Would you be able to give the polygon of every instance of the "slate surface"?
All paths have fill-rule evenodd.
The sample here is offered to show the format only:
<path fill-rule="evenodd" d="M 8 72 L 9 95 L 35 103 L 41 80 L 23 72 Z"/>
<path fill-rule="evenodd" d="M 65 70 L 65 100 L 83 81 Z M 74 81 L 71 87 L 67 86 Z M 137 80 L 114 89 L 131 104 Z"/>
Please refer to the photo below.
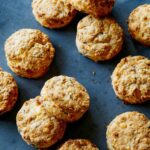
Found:
<path fill-rule="evenodd" d="M 50 148 L 50 150 L 54 150 L 64 141 L 70 138 L 88 138 L 101 148 L 101 150 L 106 150 L 106 140 L 105 136 L 106 128 L 107 124 L 117 115 L 124 112 L 136 110 L 141 112 L 150 117 L 150 102 L 140 105 L 130 106 L 132 105 L 125 105 L 120 101 L 116 98 L 112 88 L 111 83 L 110 77 L 114 68 L 120 59 L 128 55 L 143 55 L 150 58 L 150 48 L 143 46 L 131 39 L 127 30 L 127 25 L 126 21 L 130 12 L 138 5 L 146 3 L 150 3 L 150 0 L 118 0 L 113 10 L 112 14 L 121 25 L 125 31 L 125 41 L 123 49 L 121 53 L 116 57 L 110 61 L 95 63 L 79 54 L 75 45 L 76 26 L 78 22 L 84 15 L 79 13 L 74 20 L 69 26 L 62 29 L 56 30 L 51 30 L 41 27 L 35 20 L 32 14 L 31 5 L 31 0 L 0 0 L 0 66 L 6 71 L 11 72 L 17 81 L 19 88 L 19 99 L 14 109 L 10 112 L 0 117 L 0 150 L 31 150 L 35 149 L 26 144 L 21 138 L 17 131 L 15 120 L 16 114 L 22 105 L 24 101 L 39 95 L 41 89 L 45 81 L 54 76 L 62 74 L 70 76 L 76 77 L 78 81 L 82 83 L 87 89 L 91 97 L 91 105 L 90 109 L 82 119 L 75 123 L 69 125 L 63 140 L 61 142 Z M 4 43 L 7 37 L 14 32 L 21 28 L 32 28 L 39 29 L 44 32 L 48 34 L 53 44 L 56 49 L 56 55 L 53 63 L 50 68 L 48 73 L 43 77 L 39 79 L 35 80 L 22 78 L 15 75 L 7 66 L 4 51 Z M 94 71 L 96 74 L 92 75 Z"/>

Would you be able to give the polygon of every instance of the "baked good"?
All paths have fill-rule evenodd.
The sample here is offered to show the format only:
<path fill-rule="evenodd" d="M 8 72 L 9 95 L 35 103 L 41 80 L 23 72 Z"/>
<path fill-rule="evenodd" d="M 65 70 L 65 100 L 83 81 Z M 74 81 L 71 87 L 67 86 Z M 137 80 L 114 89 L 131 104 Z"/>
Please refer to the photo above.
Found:
<path fill-rule="evenodd" d="M 8 65 L 11 69 L 14 72 L 18 75 L 28 78 L 36 78 L 40 77 L 44 74 L 45 74 L 49 67 L 53 59 L 54 55 L 54 51 L 55 51 L 47 35 L 43 33 L 39 30 L 31 29 L 21 29 L 11 35 L 6 41 L 5 46 L 5 51 Z"/>
<path fill-rule="evenodd" d="M 150 148 L 150 122 L 148 118 L 144 115 L 138 112 L 127 112 L 117 116 L 108 126 L 106 136 L 107 134 L 107 140 L 108 150 L 149 150 Z"/>
<path fill-rule="evenodd" d="M 67 141 L 57 150 L 99 150 L 99 148 L 88 140 L 86 139 L 75 139 L 73 140 L 71 139 Z"/>
<path fill-rule="evenodd" d="M 14 105 L 16 102 L 18 98 L 18 87 L 16 82 L 12 75 L 10 73 L 2 71 L 1 67 L 0 69 L 0 115 L 1 115 L 11 110 L 14 106 Z"/>
<path fill-rule="evenodd" d="M 67 0 L 68 2 L 69 3 L 76 9 L 79 11 L 85 12 L 85 13 L 93 15 L 97 17 L 100 17 L 108 15 L 112 10 L 113 6 L 115 2 L 115 0 Z"/>
<path fill-rule="evenodd" d="M 90 15 L 88 16 L 87 16 L 80 21 L 79 22 L 77 28 L 76 44 L 79 52 L 85 56 L 91 59 L 96 62 L 99 61 L 108 60 L 112 58 L 118 54 L 121 51 L 123 42 L 123 31 L 121 27 L 119 25 L 113 18 L 107 17 L 98 19 Z"/>
<path fill-rule="evenodd" d="M 60 119 L 62 119 L 68 122 L 76 121 L 76 120 L 80 119 L 83 115 L 88 109 L 90 104 L 90 98 L 85 88 L 78 82 L 77 82 L 75 78 L 70 77 L 60 75 L 62 76 L 58 76 L 54 77 L 47 81 L 41 91 L 41 96 L 45 98 L 41 102 L 47 111 L 50 113 L 55 112 L 52 114 L 56 116 Z M 53 107 L 53 109 L 49 109 L 52 107 Z"/>
<path fill-rule="evenodd" d="M 112 84 L 115 92 L 118 97 L 126 103 L 133 104 L 141 103 L 146 101 L 149 100 L 150 100 L 150 61 L 149 59 L 144 57 L 145 56 L 130 56 L 123 58 L 118 64 L 115 69 L 112 75 Z"/>
<path fill-rule="evenodd" d="M 46 112 L 46 111 L 39 101 L 40 97 L 36 97 L 36 98 L 29 100 L 24 103 L 22 107 L 19 111 L 17 115 L 16 119 L 18 130 L 20 133 L 24 141 L 25 141 L 29 144 L 34 146 L 38 148 L 45 148 L 49 147 L 54 144 L 62 138 L 64 134 L 66 128 L 66 124 L 64 121 L 60 120 L 53 116 L 52 116 Z"/>
<path fill-rule="evenodd" d="M 139 42 L 145 45 L 150 46 L 150 28 L 149 24 L 150 20 L 150 4 L 143 4 L 145 5 L 141 5 L 134 9 L 131 13 L 128 19 L 128 23 L 129 31 L 132 37 Z"/>
<path fill-rule="evenodd" d="M 36 19 L 42 26 L 50 28 L 60 28 L 65 26 L 69 24 L 72 20 L 76 14 L 77 11 L 73 8 L 70 4 L 66 3 L 66 0 L 33 0 L 32 4 L 33 12 L 34 15 Z"/>

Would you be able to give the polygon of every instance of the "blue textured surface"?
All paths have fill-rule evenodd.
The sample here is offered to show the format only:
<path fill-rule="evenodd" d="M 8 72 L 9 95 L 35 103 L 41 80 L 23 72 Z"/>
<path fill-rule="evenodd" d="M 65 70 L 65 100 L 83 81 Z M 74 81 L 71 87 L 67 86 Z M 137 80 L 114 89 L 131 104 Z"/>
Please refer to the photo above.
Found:
<path fill-rule="evenodd" d="M 88 138 L 101 148 L 101 150 L 106 150 L 106 138 L 105 134 L 108 123 L 117 115 L 124 112 L 136 110 L 141 112 L 150 117 L 150 102 L 146 103 L 142 105 L 126 105 L 117 99 L 112 88 L 111 83 L 110 77 L 114 68 L 120 59 L 128 55 L 143 55 L 150 58 L 150 48 L 143 46 L 131 39 L 127 30 L 127 25 L 126 21 L 130 12 L 138 5 L 146 3 L 150 3 L 150 0 L 118 0 L 113 10 L 112 14 L 121 25 L 125 31 L 125 41 L 123 49 L 119 55 L 110 61 L 95 63 L 79 54 L 75 45 L 75 39 L 77 22 L 84 16 L 82 14 L 78 14 L 74 20 L 69 26 L 62 29 L 56 30 L 51 30 L 41 27 L 35 20 L 32 14 L 31 5 L 31 0 L 0 0 L 0 66 L 6 71 L 11 72 L 17 81 L 19 88 L 19 99 L 14 109 L 10 112 L 0 117 L 0 150 L 31 150 L 35 149 L 26 144 L 21 138 L 17 131 L 15 120 L 16 114 L 22 105 L 24 101 L 39 95 L 41 89 L 43 85 L 46 80 L 53 76 L 62 74 L 72 76 L 74 77 L 86 87 L 91 97 L 91 105 L 90 109 L 81 120 L 68 126 L 66 133 L 62 141 L 49 149 L 54 150 L 64 141 L 70 138 Z M 17 76 L 7 67 L 4 51 L 4 43 L 7 37 L 14 32 L 21 28 L 32 28 L 39 29 L 49 35 L 50 38 L 56 49 L 56 55 L 53 63 L 50 68 L 48 73 L 43 77 L 39 79 L 35 80 L 29 79 L 25 79 Z M 97 73 L 93 76 L 93 71 Z"/>

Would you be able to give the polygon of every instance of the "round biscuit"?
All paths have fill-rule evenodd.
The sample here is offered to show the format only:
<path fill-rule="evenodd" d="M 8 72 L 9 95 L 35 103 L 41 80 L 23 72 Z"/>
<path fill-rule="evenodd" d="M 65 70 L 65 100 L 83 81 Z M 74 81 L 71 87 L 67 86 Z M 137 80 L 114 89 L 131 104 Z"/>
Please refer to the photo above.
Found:
<path fill-rule="evenodd" d="M 62 139 L 63 136 L 66 128 L 66 124 L 64 121 L 60 120 L 55 117 L 50 115 L 51 114 L 47 114 L 47 112 L 41 104 L 39 100 L 40 98 L 41 97 L 37 97 L 35 98 L 25 102 L 22 107 L 19 111 L 17 115 L 16 119 L 18 130 L 20 133 L 24 141 L 31 145 L 32 145 L 38 148 L 46 148 L 51 146 L 61 139 Z"/>
<path fill-rule="evenodd" d="M 94 144 L 89 141 L 90 140 L 84 139 L 75 139 L 73 140 L 71 139 L 67 141 L 57 150 L 99 150 L 99 148 Z"/>
<path fill-rule="evenodd" d="M 143 4 L 145 5 L 141 5 L 134 9 L 131 13 L 128 19 L 128 23 L 129 31 L 132 37 L 139 42 L 145 45 L 150 46 L 150 4 Z"/>
<path fill-rule="evenodd" d="M 73 8 L 70 4 L 66 3 L 66 0 L 33 0 L 32 4 L 33 12 L 34 15 L 36 19 L 42 26 L 50 28 L 60 28 L 65 26 L 69 24 L 75 16 L 77 11 Z"/>
<path fill-rule="evenodd" d="M 60 119 L 62 119 L 68 122 L 76 121 L 76 120 L 80 119 L 83 115 L 88 109 L 90 104 L 90 98 L 86 90 L 80 83 L 76 81 L 76 79 L 71 77 L 65 76 L 56 76 L 47 81 L 41 91 L 41 96 L 45 99 L 41 102 L 48 112 L 52 113 L 52 111 L 56 112 L 53 114 L 55 115 Z M 53 107 L 53 109 L 51 109 L 49 108 Z"/>
<path fill-rule="evenodd" d="M 80 21 L 79 22 L 77 28 L 76 44 L 79 52 L 85 56 L 91 59 L 96 62 L 99 61 L 109 60 L 115 56 L 121 51 L 123 42 L 123 30 L 119 25 L 113 18 L 107 17 L 98 19 L 90 15 L 88 16 L 87 16 Z"/>
<path fill-rule="evenodd" d="M 115 69 L 112 75 L 112 82 L 113 88 L 117 96 L 126 103 L 133 104 L 142 103 L 146 101 L 150 100 L 150 60 L 146 58 L 143 56 L 130 56 L 123 58 L 118 64 Z"/>
<path fill-rule="evenodd" d="M 18 98 L 18 87 L 16 82 L 12 75 L 9 73 L 2 71 L 1 67 L 0 69 L 0 115 L 1 115 L 11 110 L 14 106 Z"/>
<path fill-rule="evenodd" d="M 127 112 L 117 116 L 109 125 L 108 124 L 106 136 L 107 134 L 107 140 L 108 150 L 149 150 L 150 148 L 150 122 L 148 118 L 144 115 L 138 112 Z"/>
<path fill-rule="evenodd" d="M 67 0 L 76 10 L 84 12 L 88 14 L 95 15 L 93 16 L 100 17 L 105 16 L 109 14 L 112 10 L 113 6 L 115 2 L 115 0 Z"/>
<path fill-rule="evenodd" d="M 36 78 L 40 77 L 44 74 L 45 74 L 53 59 L 55 50 L 54 49 L 47 35 L 43 33 L 39 30 L 31 29 L 22 29 L 14 33 L 6 40 L 5 47 L 5 51 L 8 65 L 11 69 L 14 72 L 18 75 L 23 77 L 30 78 Z"/>

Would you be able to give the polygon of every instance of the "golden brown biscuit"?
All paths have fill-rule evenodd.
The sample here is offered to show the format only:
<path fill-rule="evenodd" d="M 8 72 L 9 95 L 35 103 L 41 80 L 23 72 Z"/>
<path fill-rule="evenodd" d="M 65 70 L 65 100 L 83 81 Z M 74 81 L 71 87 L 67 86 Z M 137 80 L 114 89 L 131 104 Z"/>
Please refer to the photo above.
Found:
<path fill-rule="evenodd" d="M 95 61 L 99 61 L 108 60 L 112 58 L 117 55 L 120 51 L 122 47 L 123 41 L 123 31 L 121 27 L 119 25 L 113 18 L 109 18 L 107 17 L 98 19 L 89 15 L 82 19 L 78 24 L 77 29 L 76 44 L 79 52 L 85 56 Z"/>
<path fill-rule="evenodd" d="M 69 3 L 76 9 L 79 11 L 85 12 L 85 13 L 94 15 L 95 16 L 99 17 L 108 15 L 112 10 L 115 0 L 67 0 L 68 2 Z"/>
<path fill-rule="evenodd" d="M 1 67 L 0 69 L 0 115 L 2 115 L 2 114 L 7 112 L 11 110 L 16 102 L 18 98 L 18 87 L 16 82 L 12 75 L 9 73 L 2 71 Z"/>
<path fill-rule="evenodd" d="M 33 12 L 34 15 L 36 19 L 42 26 L 50 28 L 60 28 L 65 26 L 69 24 L 72 20 L 76 14 L 76 11 L 70 4 L 66 3 L 66 0 L 33 0 L 32 4 Z"/>
<path fill-rule="evenodd" d="M 55 51 L 47 35 L 43 33 L 39 30 L 31 29 L 21 29 L 13 34 L 6 40 L 5 47 L 6 56 L 8 65 L 11 69 L 14 72 L 18 75 L 28 78 L 37 78 L 45 74 L 53 59 L 54 55 L 54 51 Z"/>
<path fill-rule="evenodd" d="M 84 139 L 77 139 L 73 140 L 69 140 L 64 143 L 58 150 L 99 150 L 99 148 L 88 140 Z"/>
<path fill-rule="evenodd" d="M 47 81 L 41 91 L 41 96 L 45 99 L 41 102 L 43 105 L 47 110 L 47 111 L 51 113 L 54 112 L 53 115 L 55 115 L 60 119 L 62 119 L 69 122 L 75 121 L 81 118 L 86 111 L 88 110 L 90 103 L 90 98 L 85 88 L 73 78 L 72 77 L 62 76 L 56 76 Z M 51 109 L 49 108 L 53 107 L 53 109 Z"/>
<path fill-rule="evenodd" d="M 115 92 L 118 97 L 126 103 L 133 104 L 145 102 L 145 101 L 150 100 L 150 60 L 142 56 L 128 56 L 130 57 L 123 58 L 119 64 L 116 67 L 112 75 L 112 84 Z"/>
<path fill-rule="evenodd" d="M 136 40 L 145 45 L 150 46 L 150 4 L 143 4 L 145 5 L 141 5 L 134 9 L 131 13 L 129 17 L 128 22 L 129 31 L 132 37 Z"/>
<path fill-rule="evenodd" d="M 46 111 L 39 101 L 40 97 L 36 97 L 36 98 L 25 102 L 20 110 L 17 115 L 16 120 L 18 128 L 18 130 L 20 133 L 22 137 L 27 143 L 32 145 L 38 148 L 45 148 L 49 147 L 54 144 L 62 138 L 64 134 L 66 128 L 66 124 L 64 121 L 60 120 L 53 116 L 50 116 Z"/>
<path fill-rule="evenodd" d="M 108 125 L 107 130 L 107 141 L 108 149 L 111 150 L 149 150 L 150 148 L 150 122 L 148 118 L 142 114 L 137 112 L 127 112 L 118 116 Z"/>

